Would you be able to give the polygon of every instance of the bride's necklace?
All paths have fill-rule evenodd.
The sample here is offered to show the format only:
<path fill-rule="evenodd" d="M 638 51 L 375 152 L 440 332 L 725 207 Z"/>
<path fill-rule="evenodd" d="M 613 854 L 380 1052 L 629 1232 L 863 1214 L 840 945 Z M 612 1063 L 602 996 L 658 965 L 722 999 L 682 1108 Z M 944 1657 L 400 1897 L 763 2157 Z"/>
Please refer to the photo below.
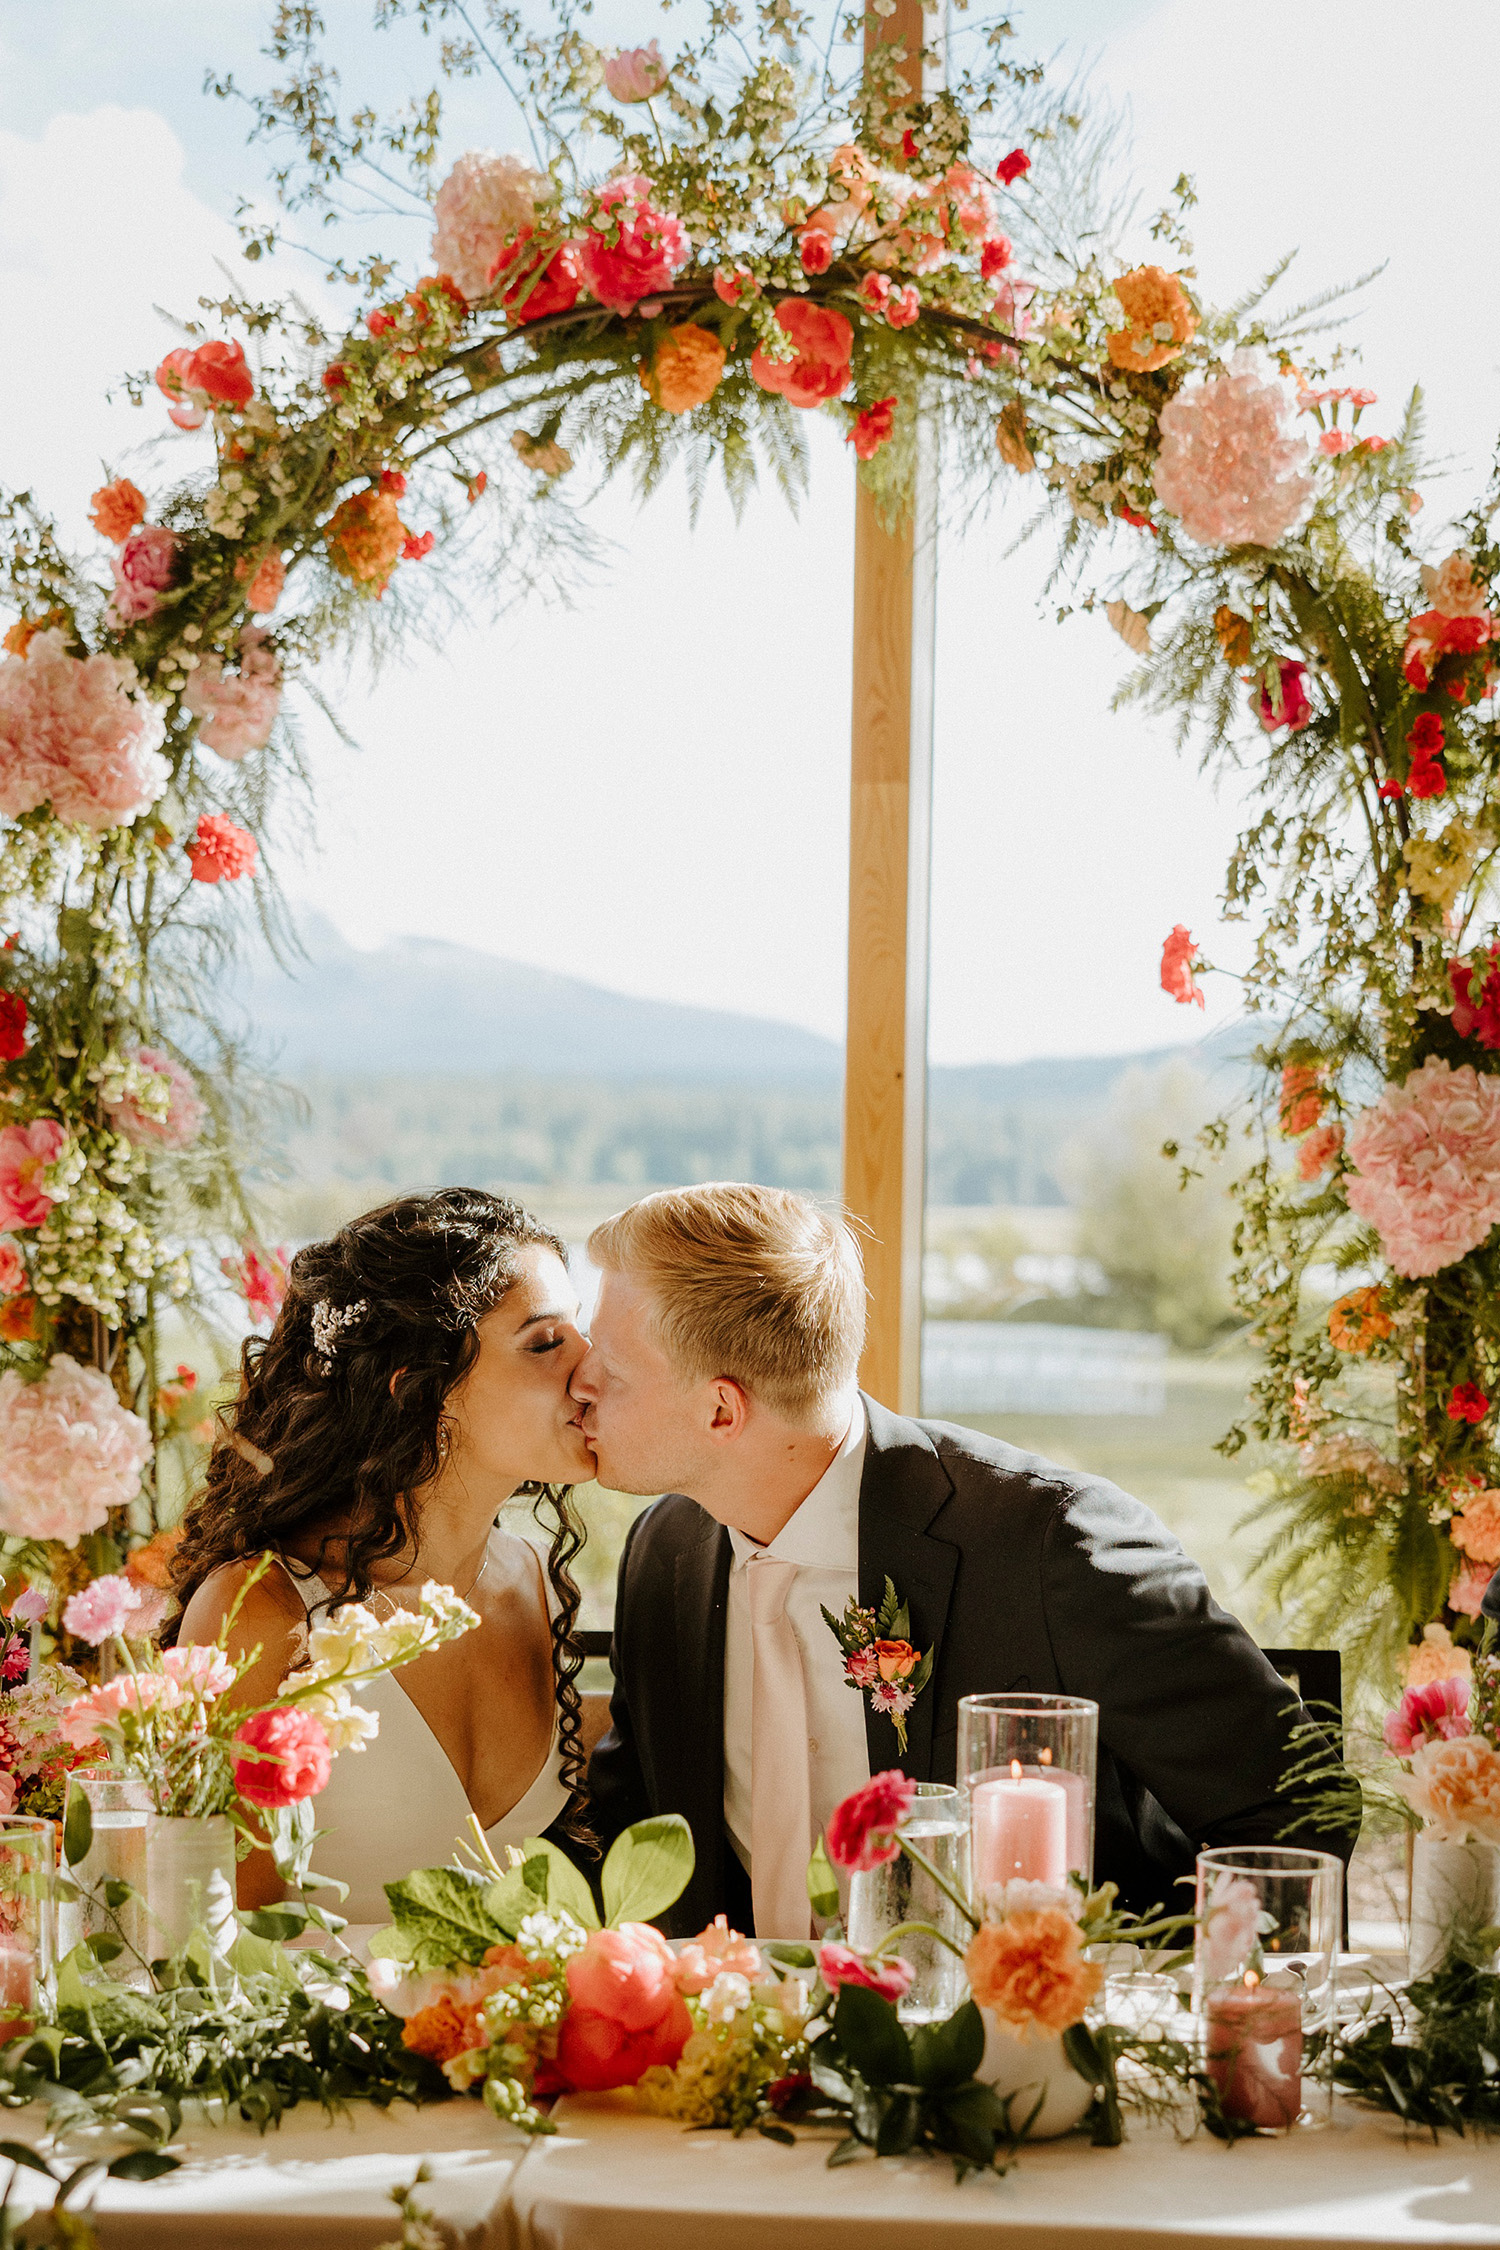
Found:
<path fill-rule="evenodd" d="M 489 1545 L 487 1541 L 485 1550 L 478 1567 L 469 1584 L 457 1598 L 462 1601 L 468 1601 L 486 1574 L 491 1557 Z M 408 1606 L 398 1601 L 384 1587 L 373 1590 L 370 1598 L 372 1605 L 383 1601 L 387 1606 L 387 1615 L 394 1614 L 397 1609 L 405 1610 Z"/>

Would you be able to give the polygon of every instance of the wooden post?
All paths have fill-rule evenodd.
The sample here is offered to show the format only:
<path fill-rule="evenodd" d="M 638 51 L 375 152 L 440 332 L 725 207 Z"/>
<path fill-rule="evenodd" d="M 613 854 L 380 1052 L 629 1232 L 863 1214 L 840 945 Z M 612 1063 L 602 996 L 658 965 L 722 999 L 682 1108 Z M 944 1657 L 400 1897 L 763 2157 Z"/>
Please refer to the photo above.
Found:
<path fill-rule="evenodd" d="M 924 1201 L 937 466 L 935 431 L 923 422 L 915 519 L 894 533 L 883 530 L 865 488 L 856 490 L 848 986 L 843 1152 L 843 1202 L 868 1229 L 864 1244 L 871 1305 L 860 1382 L 869 1393 L 900 1413 L 920 1408 L 921 1288 Z M 867 21 L 866 52 L 875 38 L 905 43 L 907 84 L 920 92 L 923 15 L 920 0 L 898 0 L 893 15 Z"/>

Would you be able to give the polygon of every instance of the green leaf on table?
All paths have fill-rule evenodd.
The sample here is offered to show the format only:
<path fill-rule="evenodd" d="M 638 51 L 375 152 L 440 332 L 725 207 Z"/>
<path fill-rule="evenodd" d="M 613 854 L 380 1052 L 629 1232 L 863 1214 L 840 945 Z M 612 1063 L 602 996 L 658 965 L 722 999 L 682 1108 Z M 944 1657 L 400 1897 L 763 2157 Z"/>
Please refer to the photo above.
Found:
<path fill-rule="evenodd" d="M 131 2181 L 147 2181 L 161 2177 L 180 2168 L 180 2160 L 157 2150 L 143 2148 L 130 2151 L 111 2161 L 107 2168 L 109 2178 Z"/>
<path fill-rule="evenodd" d="M 937 2090 L 951 2089 L 971 2081 L 982 2060 L 985 2038 L 982 2015 L 972 2001 L 967 2001 L 949 2018 L 940 2023 L 915 2027 L 910 2036 L 915 2081 L 922 2087 Z"/>
<path fill-rule="evenodd" d="M 88 1854 L 92 1846 L 93 1833 L 91 1808 L 86 1792 L 81 1788 L 69 1791 L 64 1822 L 64 1855 L 69 1866 L 77 1866 Z"/>
<path fill-rule="evenodd" d="M 911 2083 L 914 2077 L 911 2046 L 893 2005 L 865 1987 L 846 1983 L 839 1991 L 832 2018 L 835 2041 L 851 2066 L 865 2080 L 878 2084 Z"/>
<path fill-rule="evenodd" d="M 830 2154 L 827 2161 L 829 2168 L 836 2168 L 873 2156 L 874 2151 L 852 2133 L 839 2143 Z"/>
<path fill-rule="evenodd" d="M 306 1926 L 308 1918 L 304 1910 L 284 1907 L 273 1907 L 264 1909 L 244 1911 L 239 1917 L 243 1929 L 259 1938 L 272 1941 L 280 1941 L 300 1935 Z"/>
<path fill-rule="evenodd" d="M 913 2092 L 898 2091 L 891 2096 L 880 2122 L 875 2142 L 876 2154 L 880 2156 L 904 2156 L 910 2152 L 916 2141 L 921 2121 L 921 2097 Z"/>
<path fill-rule="evenodd" d="M 1007 2130 L 1006 2106 L 989 2086 L 969 2084 L 942 2095 L 934 2110 L 940 2145 L 979 2166 L 988 2166 L 994 2158 L 996 2137 Z"/>
<path fill-rule="evenodd" d="M 586 1929 L 599 1928 L 599 1918 L 592 1892 L 586 1878 L 564 1851 L 544 1839 L 525 1838 L 521 1847 L 527 1870 L 535 1859 L 544 1856 L 547 1864 L 546 1906 L 550 1913 L 567 1912 Z M 631 1915 L 631 1919 L 645 1919 L 639 1915 Z"/>
<path fill-rule="evenodd" d="M 813 1914 L 821 1920 L 827 1921 L 838 1917 L 840 1904 L 837 1880 L 827 1853 L 823 1837 L 820 1832 L 808 1863 L 806 1875 L 806 1887 Z"/>
<path fill-rule="evenodd" d="M 26 2144 L 11 2140 L 0 2140 L 0 2156 L 12 2163 L 37 2171 L 55 2183 L 59 2177 L 50 2164 Z"/>
<path fill-rule="evenodd" d="M 601 1880 L 606 1924 L 615 1928 L 625 1921 L 649 1922 L 677 1900 L 695 1871 L 695 1851 L 690 1827 L 681 1815 L 672 1813 L 637 1822 L 621 1834 L 606 1857 Z"/>
<path fill-rule="evenodd" d="M 496 1920 L 486 1897 L 493 1886 L 480 1876 L 452 1867 L 420 1869 L 384 1887 L 395 1922 L 408 1944 L 400 1954 L 383 1947 L 383 1957 L 405 1959 L 417 1970 L 463 1964 L 479 1966 L 488 1947 L 506 1942 L 514 1933 Z"/>

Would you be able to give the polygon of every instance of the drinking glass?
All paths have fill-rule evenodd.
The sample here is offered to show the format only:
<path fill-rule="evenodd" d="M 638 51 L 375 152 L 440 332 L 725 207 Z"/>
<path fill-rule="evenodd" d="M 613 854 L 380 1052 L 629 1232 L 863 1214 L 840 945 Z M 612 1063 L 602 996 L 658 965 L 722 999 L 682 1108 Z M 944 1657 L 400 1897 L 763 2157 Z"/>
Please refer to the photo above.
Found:
<path fill-rule="evenodd" d="M 55 1823 L 45 1819 L 8 1815 L 0 1817 L 0 2042 L 29 2034 L 35 2025 L 39 2002 L 50 1986 L 52 1975 L 57 1852 Z"/>
<path fill-rule="evenodd" d="M 1264 2134 L 1326 2124 L 1332 2113 L 1332 2063 L 1343 1864 L 1332 1854 L 1274 1845 L 1217 1848 L 1198 1855 L 1193 2001 L 1207 2069 L 1227 2117 Z"/>
<path fill-rule="evenodd" d="M 123 1950 L 105 1965 L 110 1979 L 149 1987 L 152 1948 L 148 1941 L 147 1890 L 147 1827 L 152 1801 L 148 1784 L 142 1780 L 119 1772 L 76 1770 L 68 1775 L 68 1805 L 79 1795 L 89 1803 L 92 1837 L 89 1851 L 81 1861 L 67 1870 L 57 1915 L 59 1953 L 64 1955 L 89 1938 L 102 1935 L 117 1939 Z M 111 1906 L 106 1885 L 129 1885 L 133 1895 Z"/>
<path fill-rule="evenodd" d="M 1071 1873 L 1092 1880 L 1098 1705 L 1089 1699 L 1051 1694 L 1003 1693 L 964 1697 L 959 1701 L 958 1778 L 970 1803 L 972 1876 L 976 1894 L 991 1884 L 1024 1878 L 1064 1889 Z"/>
<path fill-rule="evenodd" d="M 967 1980 L 962 1954 L 972 1932 L 960 1912 L 930 1875 L 901 1853 L 872 1871 L 856 1871 L 851 1880 L 847 1924 L 849 1945 L 861 1952 L 873 1952 L 893 1929 L 914 1920 L 929 1923 L 960 1949 L 957 1953 L 932 1936 L 916 1932 L 903 1937 L 896 1951 L 916 1971 L 911 1986 L 897 2008 L 902 2020 L 915 2023 L 937 2022 L 952 2014 L 967 1994 Z M 960 1788 L 918 1782 L 913 1803 L 898 1831 L 963 1898 L 969 1893 L 969 1830 L 967 1804 Z"/>

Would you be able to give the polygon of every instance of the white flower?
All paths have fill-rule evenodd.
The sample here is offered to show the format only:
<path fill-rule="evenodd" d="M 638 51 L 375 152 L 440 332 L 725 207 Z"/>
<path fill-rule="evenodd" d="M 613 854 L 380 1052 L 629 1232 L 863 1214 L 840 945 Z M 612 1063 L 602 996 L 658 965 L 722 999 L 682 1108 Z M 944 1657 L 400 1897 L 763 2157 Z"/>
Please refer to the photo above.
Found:
<path fill-rule="evenodd" d="M 422 1587 L 420 1599 L 421 1612 L 438 1628 L 440 1638 L 445 1640 L 457 1637 L 480 1624 L 479 1615 L 449 1587 L 434 1581 L 427 1581 Z"/>
<path fill-rule="evenodd" d="M 1007 1882 L 990 1884 L 983 1887 L 981 1894 L 983 1919 L 997 1924 L 1013 1913 L 1062 1910 L 1075 1920 L 1079 1918 L 1082 1900 L 1077 1890 L 1057 1888 L 1037 1881 L 1014 1879 Z"/>
<path fill-rule="evenodd" d="M 361 1751 L 378 1736 L 380 1714 L 355 1703 L 347 1686 L 339 1684 L 301 1700 L 301 1707 L 316 1716 L 323 1724 L 332 1752 Z M 294 1674 L 291 1680 L 283 1684 L 283 1692 L 301 1676 Z"/>
<path fill-rule="evenodd" d="M 539 1909 L 522 1919 L 516 1941 L 520 1950 L 530 1959 L 565 1958 L 581 1950 L 586 1942 L 586 1933 L 573 1917 L 565 1912 L 558 1916 Z"/>
<path fill-rule="evenodd" d="M 331 1676 L 346 1671 L 362 1671 L 372 1668 L 371 1649 L 374 1638 L 380 1630 L 380 1622 L 364 1604 L 348 1603 L 311 1629 L 309 1636 L 309 1663 L 298 1676 L 304 1681 Z"/>
<path fill-rule="evenodd" d="M 751 1987 L 745 1976 L 729 1971 L 721 1971 L 701 1995 L 701 2004 L 709 2023 L 719 2025 L 730 2023 L 751 2005 Z"/>

